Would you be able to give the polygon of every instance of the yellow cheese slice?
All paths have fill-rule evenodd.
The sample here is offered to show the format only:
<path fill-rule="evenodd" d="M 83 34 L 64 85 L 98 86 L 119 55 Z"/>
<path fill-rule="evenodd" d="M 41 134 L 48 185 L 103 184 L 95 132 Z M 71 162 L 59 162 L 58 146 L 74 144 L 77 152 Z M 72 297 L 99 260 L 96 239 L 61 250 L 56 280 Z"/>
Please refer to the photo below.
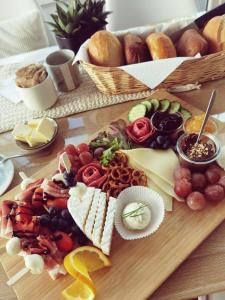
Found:
<path fill-rule="evenodd" d="M 128 158 L 133 160 L 138 163 L 138 164 L 141 168 L 146 169 L 155 174 L 162 179 L 172 186 L 174 185 L 173 174 L 174 170 L 179 166 L 179 161 L 175 153 L 171 149 L 167 150 L 155 150 L 143 148 L 136 148 L 138 149 L 126 150 L 122 150 L 128 157 Z"/>
<path fill-rule="evenodd" d="M 134 161 L 131 159 L 129 159 L 129 163 L 133 164 L 134 165 L 135 163 L 136 168 L 143 171 L 149 179 L 153 182 L 165 193 L 170 196 L 174 198 L 178 201 L 183 202 L 184 200 L 178 196 L 176 194 L 174 191 L 174 184 L 170 184 L 157 175 L 140 165 L 139 164 L 138 162 Z"/>
<path fill-rule="evenodd" d="M 27 136 L 29 136 L 31 134 L 32 130 L 28 125 L 22 124 L 17 124 L 16 126 L 15 124 L 14 130 L 13 128 L 12 134 L 16 140 L 17 139 L 20 140 L 25 141 Z"/>
<path fill-rule="evenodd" d="M 30 127 L 35 128 L 38 126 L 41 120 L 40 118 L 36 119 L 32 119 L 27 121 L 27 123 Z"/>
<path fill-rule="evenodd" d="M 50 141 L 52 138 L 54 134 L 55 130 L 55 124 L 53 120 L 46 118 L 44 118 L 40 120 L 40 122 L 36 128 L 37 132 L 45 137 L 47 141 Z"/>

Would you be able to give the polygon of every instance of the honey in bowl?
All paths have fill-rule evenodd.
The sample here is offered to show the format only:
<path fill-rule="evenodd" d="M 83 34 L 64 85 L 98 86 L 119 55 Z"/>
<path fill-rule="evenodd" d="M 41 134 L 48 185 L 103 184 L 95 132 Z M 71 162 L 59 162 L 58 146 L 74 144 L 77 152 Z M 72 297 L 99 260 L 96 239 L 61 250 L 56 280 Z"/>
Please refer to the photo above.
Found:
<path fill-rule="evenodd" d="M 197 115 L 187 119 L 184 125 L 184 131 L 189 134 L 194 133 L 199 133 L 200 130 L 204 119 L 204 114 L 200 114 L 202 115 Z M 217 130 L 217 126 L 215 122 L 211 119 L 209 119 L 206 124 L 205 127 L 204 131 L 205 133 L 216 134 Z"/>

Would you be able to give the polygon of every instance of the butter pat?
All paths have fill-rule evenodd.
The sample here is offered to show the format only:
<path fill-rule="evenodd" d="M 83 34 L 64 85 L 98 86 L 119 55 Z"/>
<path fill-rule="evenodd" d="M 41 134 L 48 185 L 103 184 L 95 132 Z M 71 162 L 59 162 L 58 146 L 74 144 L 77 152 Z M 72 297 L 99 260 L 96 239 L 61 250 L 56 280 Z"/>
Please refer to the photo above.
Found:
<path fill-rule="evenodd" d="M 47 141 L 50 141 L 52 138 L 54 134 L 55 130 L 55 125 L 54 121 L 51 120 L 47 118 L 42 118 L 44 119 L 41 119 L 36 129 L 37 132 L 45 137 Z"/>
<path fill-rule="evenodd" d="M 32 133 L 32 129 L 27 125 L 23 124 L 17 124 L 14 129 L 12 133 L 15 139 L 25 142 L 26 142 L 26 137 L 30 135 Z"/>
<path fill-rule="evenodd" d="M 33 129 L 31 135 L 26 138 L 27 143 L 32 147 L 33 147 L 41 143 L 46 143 L 47 141 L 46 137 L 36 131 L 36 129 Z"/>

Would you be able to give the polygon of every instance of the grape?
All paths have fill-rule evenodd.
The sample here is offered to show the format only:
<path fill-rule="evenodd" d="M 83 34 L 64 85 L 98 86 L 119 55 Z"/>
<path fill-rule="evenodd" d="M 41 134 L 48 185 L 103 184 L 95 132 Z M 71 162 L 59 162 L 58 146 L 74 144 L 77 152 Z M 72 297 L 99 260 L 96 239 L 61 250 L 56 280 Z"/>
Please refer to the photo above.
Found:
<path fill-rule="evenodd" d="M 215 184 L 220 178 L 220 176 L 216 171 L 208 169 L 205 174 L 207 179 L 210 184 Z"/>
<path fill-rule="evenodd" d="M 96 159 L 100 159 L 105 149 L 103 147 L 100 147 L 96 148 L 94 152 L 94 156 Z"/>
<path fill-rule="evenodd" d="M 81 162 L 82 165 L 84 165 L 88 164 L 93 161 L 93 157 L 91 153 L 86 151 L 82 151 L 84 152 L 80 153 L 79 158 Z"/>
<path fill-rule="evenodd" d="M 191 172 L 188 168 L 182 167 L 178 167 L 174 172 L 174 179 L 176 180 L 187 179 L 189 182 L 191 179 Z"/>
<path fill-rule="evenodd" d="M 181 179 L 175 182 L 175 185 L 174 190 L 177 195 L 184 198 L 188 196 L 192 191 L 192 187 L 191 183 L 186 179 L 185 178 Z"/>
<path fill-rule="evenodd" d="M 163 145 L 166 140 L 165 136 L 159 135 L 156 139 L 156 141 L 159 145 Z"/>
<path fill-rule="evenodd" d="M 192 176 L 192 184 L 194 191 L 195 189 L 197 190 L 201 190 L 205 188 L 207 183 L 207 181 L 205 175 L 201 173 L 193 173 Z"/>
<path fill-rule="evenodd" d="M 169 140 L 165 140 L 167 141 L 163 143 L 165 144 L 162 145 L 162 149 L 168 149 L 170 146 L 171 145 Z"/>
<path fill-rule="evenodd" d="M 218 184 L 221 185 L 225 190 L 225 176 L 222 176 L 219 181 Z"/>
<path fill-rule="evenodd" d="M 58 218 L 59 217 L 55 216 L 51 219 L 51 225 L 53 229 L 56 229 L 58 225 Z"/>
<path fill-rule="evenodd" d="M 77 150 L 79 154 L 83 152 L 89 152 L 89 150 L 90 150 L 88 145 L 84 143 L 82 143 L 77 146 Z"/>
<path fill-rule="evenodd" d="M 187 204 L 190 209 L 195 210 L 200 210 L 204 209 L 206 205 L 206 201 L 205 197 L 202 193 L 198 192 L 195 191 L 188 195 L 187 200 Z"/>
<path fill-rule="evenodd" d="M 86 245 L 88 241 L 88 238 L 84 235 L 82 231 L 80 231 L 80 233 L 78 237 L 77 238 L 77 242 L 81 245 Z"/>
<path fill-rule="evenodd" d="M 51 219 L 49 215 L 47 214 L 43 214 L 42 216 L 41 214 L 39 221 L 40 221 L 40 225 L 43 226 L 48 226 L 46 227 L 50 226 L 51 222 Z"/>
<path fill-rule="evenodd" d="M 73 170 L 69 172 L 69 173 L 65 171 L 63 174 L 64 179 L 65 179 L 68 186 L 71 187 L 76 186 L 77 183 L 75 179 L 75 173 Z"/>
<path fill-rule="evenodd" d="M 208 170 L 213 171 L 219 175 L 220 177 L 221 175 L 221 171 L 220 167 L 219 167 L 216 165 L 212 165 L 210 166 L 209 166 Z"/>
<path fill-rule="evenodd" d="M 69 228 L 69 223 L 65 220 L 63 218 L 59 218 L 58 221 L 58 223 L 57 228 L 61 230 L 65 230 Z"/>
<path fill-rule="evenodd" d="M 75 237 L 81 234 L 81 230 L 79 228 L 76 224 L 73 224 L 73 226 L 71 228 L 72 233 Z"/>
<path fill-rule="evenodd" d="M 64 151 L 69 155 L 73 155 L 73 156 L 78 154 L 77 151 L 76 147 L 74 145 L 70 144 L 69 144 L 64 147 Z"/>
<path fill-rule="evenodd" d="M 150 143 L 149 146 L 150 148 L 155 149 L 156 149 L 158 145 L 156 141 L 154 141 Z"/>
<path fill-rule="evenodd" d="M 221 201 L 223 200 L 224 196 L 224 188 L 217 184 L 213 184 L 215 185 L 210 185 L 206 187 L 204 191 L 206 199 L 212 203 L 212 204 L 216 204 Z"/>
<path fill-rule="evenodd" d="M 61 214 L 62 218 L 69 222 L 72 222 L 73 220 L 72 216 L 71 215 L 68 210 L 69 209 L 63 209 L 61 212 Z"/>
<path fill-rule="evenodd" d="M 51 217 L 55 216 L 59 214 L 60 210 L 58 207 L 50 207 L 49 209 L 49 213 Z"/>

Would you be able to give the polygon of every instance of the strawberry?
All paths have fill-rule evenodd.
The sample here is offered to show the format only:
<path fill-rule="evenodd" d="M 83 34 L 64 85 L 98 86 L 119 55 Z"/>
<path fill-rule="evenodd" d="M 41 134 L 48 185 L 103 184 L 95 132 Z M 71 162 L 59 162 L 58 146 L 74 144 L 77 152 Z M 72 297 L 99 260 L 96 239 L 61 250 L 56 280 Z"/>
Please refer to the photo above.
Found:
<path fill-rule="evenodd" d="M 68 198 L 56 198 L 52 200 L 48 200 L 47 203 L 47 207 L 57 207 L 62 209 L 67 208 L 67 204 Z"/>
<path fill-rule="evenodd" d="M 67 234 L 62 231 L 56 231 L 54 234 L 54 236 L 56 240 L 56 244 L 59 250 L 63 252 L 69 252 L 73 249 L 74 245 L 72 238 Z"/>

